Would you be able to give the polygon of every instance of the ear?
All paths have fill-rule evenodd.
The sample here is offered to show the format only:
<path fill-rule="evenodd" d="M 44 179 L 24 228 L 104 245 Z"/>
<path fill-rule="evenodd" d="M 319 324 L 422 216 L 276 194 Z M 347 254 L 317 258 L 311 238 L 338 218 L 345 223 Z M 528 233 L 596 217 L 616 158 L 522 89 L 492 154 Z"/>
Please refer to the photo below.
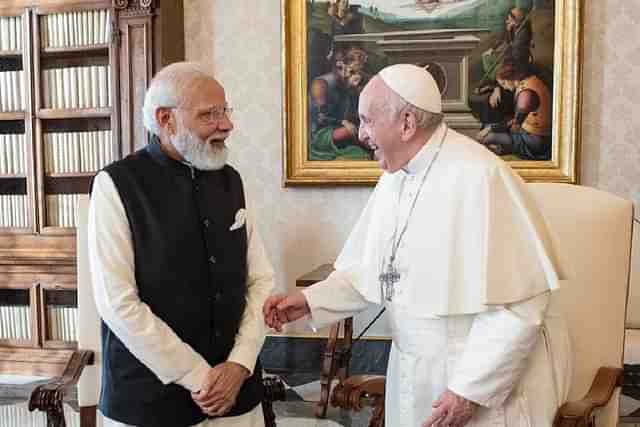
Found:
<path fill-rule="evenodd" d="M 165 107 L 158 107 L 155 112 L 155 118 L 160 128 L 165 130 L 170 134 L 175 134 L 177 127 L 175 121 L 175 116 L 171 113 L 172 109 Z"/>
<path fill-rule="evenodd" d="M 415 135 L 417 131 L 417 125 L 415 116 L 412 112 L 408 111 L 402 111 L 401 124 L 402 127 L 401 132 L 401 138 L 403 142 L 410 141 Z"/>

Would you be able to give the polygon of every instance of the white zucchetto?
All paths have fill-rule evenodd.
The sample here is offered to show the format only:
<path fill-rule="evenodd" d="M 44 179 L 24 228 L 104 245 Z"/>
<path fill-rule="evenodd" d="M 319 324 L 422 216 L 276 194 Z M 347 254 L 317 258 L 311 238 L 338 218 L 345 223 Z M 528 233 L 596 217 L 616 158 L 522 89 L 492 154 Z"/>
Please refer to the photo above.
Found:
<path fill-rule="evenodd" d="M 410 64 L 394 64 L 383 69 L 378 73 L 387 86 L 407 102 L 423 110 L 433 113 L 441 113 L 442 109 L 441 94 L 437 84 L 432 75 L 426 69 Z"/>

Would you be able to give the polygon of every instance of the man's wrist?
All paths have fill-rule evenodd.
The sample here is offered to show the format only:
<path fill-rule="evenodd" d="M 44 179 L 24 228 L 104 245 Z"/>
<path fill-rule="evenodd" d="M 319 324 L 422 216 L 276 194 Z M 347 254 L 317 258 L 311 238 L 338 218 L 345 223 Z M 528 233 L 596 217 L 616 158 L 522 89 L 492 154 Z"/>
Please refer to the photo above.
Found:
<path fill-rule="evenodd" d="M 243 365 L 237 362 L 232 361 L 228 361 L 234 368 L 238 369 L 239 373 L 241 371 L 244 376 L 245 379 L 250 377 L 251 373 L 249 369 Z"/>

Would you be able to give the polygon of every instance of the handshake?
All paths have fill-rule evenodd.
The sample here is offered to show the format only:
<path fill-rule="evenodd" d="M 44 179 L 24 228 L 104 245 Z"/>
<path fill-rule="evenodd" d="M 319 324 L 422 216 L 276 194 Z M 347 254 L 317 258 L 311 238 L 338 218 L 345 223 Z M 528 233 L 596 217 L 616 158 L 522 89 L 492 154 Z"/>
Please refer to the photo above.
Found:
<path fill-rule="evenodd" d="M 263 306 L 263 315 L 265 324 L 276 331 L 281 332 L 284 324 L 297 320 L 310 313 L 310 309 L 304 295 L 301 291 L 294 291 L 287 294 L 277 294 L 270 297 L 266 300 Z"/>

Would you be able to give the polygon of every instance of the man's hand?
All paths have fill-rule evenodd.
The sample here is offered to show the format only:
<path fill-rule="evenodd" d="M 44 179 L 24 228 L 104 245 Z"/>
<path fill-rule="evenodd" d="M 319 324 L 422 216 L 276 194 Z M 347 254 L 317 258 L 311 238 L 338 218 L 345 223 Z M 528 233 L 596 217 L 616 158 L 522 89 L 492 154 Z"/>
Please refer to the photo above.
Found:
<path fill-rule="evenodd" d="M 431 415 L 421 427 L 441 426 L 446 427 L 464 427 L 471 419 L 477 406 L 477 404 L 458 395 L 447 389 L 432 405 L 433 410 Z"/>
<path fill-rule="evenodd" d="M 501 89 L 498 85 L 493 91 L 489 99 L 489 103 L 492 108 L 496 108 L 500 102 L 501 100 Z"/>
<path fill-rule="evenodd" d="M 484 128 L 476 134 L 476 140 L 481 142 L 485 141 L 484 140 L 488 135 L 491 131 L 491 126 L 487 126 Z"/>
<path fill-rule="evenodd" d="M 249 370 L 240 364 L 233 362 L 223 362 L 211 368 L 208 372 L 200 391 L 192 393 L 192 397 L 195 403 L 202 409 L 203 413 L 212 416 L 221 416 L 228 412 L 234 405 L 241 386 L 249 375 Z"/>
<path fill-rule="evenodd" d="M 514 119 L 512 119 L 508 121 L 507 125 L 512 131 L 516 131 L 516 132 L 521 130 L 521 125 Z"/>
<path fill-rule="evenodd" d="M 358 134 L 358 133 L 357 129 L 354 124 L 347 120 L 342 120 L 341 122 L 342 126 L 348 130 L 352 136 L 352 137 L 356 138 Z"/>
<path fill-rule="evenodd" d="M 284 324 L 297 320 L 301 318 L 310 312 L 306 299 L 301 291 L 295 291 L 288 294 L 279 294 L 269 297 L 265 302 L 263 306 L 263 315 L 266 324 L 280 333 Z"/>

